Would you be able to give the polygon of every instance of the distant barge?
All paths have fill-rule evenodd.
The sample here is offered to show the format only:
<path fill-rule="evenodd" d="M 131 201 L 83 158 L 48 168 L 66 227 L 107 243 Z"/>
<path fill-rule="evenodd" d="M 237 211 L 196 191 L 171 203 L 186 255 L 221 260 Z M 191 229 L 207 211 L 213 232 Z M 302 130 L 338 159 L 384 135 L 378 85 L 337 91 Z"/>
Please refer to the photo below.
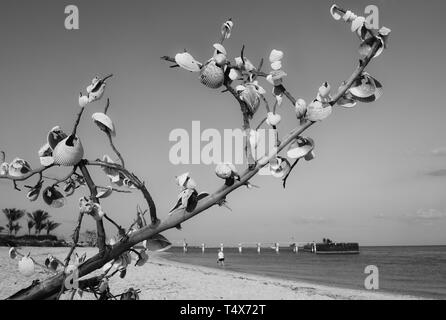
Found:
<path fill-rule="evenodd" d="M 310 243 L 303 246 L 299 251 L 307 252 L 311 253 L 320 254 L 359 254 L 360 252 L 358 243 L 334 243 L 328 239 L 326 240 L 324 239 L 323 243 Z"/>

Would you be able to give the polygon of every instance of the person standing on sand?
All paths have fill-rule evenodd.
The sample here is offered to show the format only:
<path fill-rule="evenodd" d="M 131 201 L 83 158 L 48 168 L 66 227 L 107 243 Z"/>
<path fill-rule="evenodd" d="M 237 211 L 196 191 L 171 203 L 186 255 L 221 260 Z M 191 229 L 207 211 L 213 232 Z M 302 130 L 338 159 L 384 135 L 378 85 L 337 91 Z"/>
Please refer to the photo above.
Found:
<path fill-rule="evenodd" d="M 223 267 L 225 266 L 224 259 L 225 261 L 225 259 L 223 251 L 220 249 L 218 253 L 218 259 L 217 264 L 220 264 L 220 262 Z"/>

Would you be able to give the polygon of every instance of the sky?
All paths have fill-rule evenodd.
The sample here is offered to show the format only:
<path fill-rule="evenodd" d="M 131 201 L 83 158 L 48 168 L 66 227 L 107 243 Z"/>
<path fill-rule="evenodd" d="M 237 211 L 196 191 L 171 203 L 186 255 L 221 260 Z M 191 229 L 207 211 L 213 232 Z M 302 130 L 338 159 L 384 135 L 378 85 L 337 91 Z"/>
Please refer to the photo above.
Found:
<path fill-rule="evenodd" d="M 47 132 L 56 125 L 71 130 L 78 107 L 78 94 L 85 89 L 95 75 L 115 74 L 106 88 L 106 97 L 111 99 L 110 115 L 117 129 L 116 145 L 125 158 L 127 167 L 145 181 L 156 202 L 160 218 L 164 218 L 175 203 L 179 191 L 174 176 L 189 171 L 198 184 L 200 191 L 214 191 L 221 185 L 212 165 L 174 165 L 169 160 L 169 151 L 175 144 L 168 139 L 172 130 L 180 128 L 191 132 L 192 121 L 200 121 L 201 129 L 212 128 L 219 130 L 240 128 L 242 121 L 239 106 L 231 96 L 202 86 L 196 74 L 170 67 L 159 58 L 165 55 L 172 56 L 186 48 L 197 60 L 204 62 L 212 56 L 212 44 L 219 40 L 221 24 L 230 16 L 235 24 L 231 38 L 224 43 L 230 58 L 238 57 L 243 44 L 248 58 L 257 64 L 261 58 L 267 59 L 272 49 L 284 50 L 283 66 L 288 75 L 284 85 L 297 97 L 312 101 L 322 82 L 329 81 L 335 89 L 356 68 L 358 40 L 346 24 L 333 20 L 329 12 L 332 1 L 203 1 L 48 1 L 2 0 L 0 15 L 0 148 L 6 152 L 8 162 L 17 156 L 28 160 L 34 168 L 39 166 L 37 151 L 46 141 Z M 331 117 L 308 130 L 307 135 L 315 139 L 317 159 L 298 166 L 284 191 L 280 181 L 270 177 L 255 177 L 252 182 L 262 188 L 250 190 L 243 188 L 231 194 L 227 200 L 233 212 L 216 206 L 183 224 L 183 231 L 171 230 L 164 233 L 174 243 L 185 239 L 192 244 L 236 244 L 240 242 L 317 241 L 327 237 L 335 241 L 353 241 L 365 245 L 446 245 L 446 136 L 444 96 L 445 80 L 444 1 L 343 1 L 336 3 L 361 15 L 370 3 L 379 7 L 380 25 L 392 29 L 389 48 L 368 67 L 368 71 L 384 85 L 384 95 L 374 104 L 361 104 L 353 109 L 336 109 Z M 0 180 L 0 208 L 18 207 L 31 211 L 42 208 L 48 211 L 55 221 L 62 223 L 55 233 L 67 238 L 72 233 L 78 213 L 78 199 L 87 192 L 83 188 L 70 198 L 63 209 L 52 209 L 39 200 L 31 204 L 25 197 L 27 191 L 15 192 L 10 181 Z M 106 138 L 91 121 L 91 113 L 103 111 L 105 100 L 88 105 L 78 132 L 84 146 L 86 159 L 94 160 L 108 154 L 114 157 Z M 116 194 L 102 203 L 104 210 L 122 226 L 128 226 L 135 217 L 137 204 L 145 205 L 140 193 L 129 194 Z M 80 17 L 80 30 L 66 30 L 64 26 L 66 5 L 78 5 Z M 289 102 L 278 109 L 283 119 L 280 130 L 281 136 L 298 124 Z M 100 186 L 109 184 L 99 168 L 90 168 L 94 179 Z M 70 169 L 58 168 L 46 173 L 54 177 L 63 176 Z M 93 219 L 87 219 L 82 231 L 94 228 Z M 107 236 L 116 235 L 113 226 L 106 224 Z M 258 114 L 253 121 L 257 125 L 262 115 Z M 6 225 L 6 219 L 1 215 L 0 225 Z M 271 86 L 262 82 L 269 93 Z"/>

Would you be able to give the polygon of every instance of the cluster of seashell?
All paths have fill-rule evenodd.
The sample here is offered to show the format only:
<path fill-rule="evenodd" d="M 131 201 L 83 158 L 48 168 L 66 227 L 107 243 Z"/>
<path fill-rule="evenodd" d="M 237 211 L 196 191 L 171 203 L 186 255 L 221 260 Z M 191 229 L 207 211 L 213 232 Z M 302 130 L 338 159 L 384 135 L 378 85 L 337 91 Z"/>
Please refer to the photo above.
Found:
<path fill-rule="evenodd" d="M 282 60 L 284 56 L 283 52 L 279 50 L 273 49 L 270 54 L 269 59 L 271 66 L 272 70 L 266 78 L 266 80 L 274 86 L 273 93 L 276 98 L 278 105 L 280 106 L 283 100 L 283 96 L 284 88 L 282 85 L 283 81 L 283 78 L 288 75 L 282 70 Z"/>
<path fill-rule="evenodd" d="M 88 94 L 84 95 L 80 92 L 79 101 L 79 106 L 83 108 L 88 104 L 99 100 L 103 97 L 105 91 L 106 85 L 106 80 L 112 77 L 112 75 L 110 75 L 102 79 L 98 77 L 93 78 L 91 83 L 86 89 L 87 93 Z"/>
<path fill-rule="evenodd" d="M 362 57 L 367 56 L 371 51 L 374 42 L 378 40 L 380 42 L 380 46 L 373 58 L 378 57 L 383 51 L 387 46 L 387 42 L 391 31 L 389 28 L 383 27 L 378 30 L 372 30 L 371 26 L 367 22 L 366 18 L 362 16 L 358 16 L 348 9 L 342 16 L 341 11 L 337 5 L 333 5 L 330 9 L 330 12 L 333 18 L 338 21 L 342 19 L 345 22 L 351 24 L 351 31 L 357 34 L 362 41 L 360 47 L 359 52 Z"/>

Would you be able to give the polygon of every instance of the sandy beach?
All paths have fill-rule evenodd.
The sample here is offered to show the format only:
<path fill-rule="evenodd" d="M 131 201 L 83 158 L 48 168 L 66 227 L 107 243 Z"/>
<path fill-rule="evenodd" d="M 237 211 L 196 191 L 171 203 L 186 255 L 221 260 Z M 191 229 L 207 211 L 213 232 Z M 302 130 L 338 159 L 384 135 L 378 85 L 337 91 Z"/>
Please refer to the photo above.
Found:
<path fill-rule="evenodd" d="M 299 300 L 338 299 L 342 300 L 399 299 L 418 299 L 415 297 L 331 287 L 296 281 L 289 281 L 210 268 L 194 266 L 170 261 L 162 254 L 152 254 L 148 263 L 142 267 L 129 266 L 125 280 L 115 276 L 110 283 L 112 293 L 118 294 L 131 287 L 141 290 L 140 299 L 170 300 L 182 299 L 189 300 Z M 8 254 L 8 248 L 1 247 L 0 252 L 0 299 L 5 299 L 19 290 L 30 285 L 33 280 L 46 278 L 48 274 L 37 267 L 34 276 L 28 278 L 19 273 L 17 267 L 18 260 L 10 260 Z M 31 252 L 33 258 L 42 263 L 49 252 L 60 259 L 64 258 L 68 248 L 20 248 L 21 253 Z M 86 252 L 89 258 L 97 252 L 95 248 L 81 248 L 76 251 L 80 254 Z M 92 299 L 93 295 L 85 294 L 82 299 Z M 80 299 L 76 294 L 75 299 Z M 67 294 L 62 298 L 67 298 Z"/>

